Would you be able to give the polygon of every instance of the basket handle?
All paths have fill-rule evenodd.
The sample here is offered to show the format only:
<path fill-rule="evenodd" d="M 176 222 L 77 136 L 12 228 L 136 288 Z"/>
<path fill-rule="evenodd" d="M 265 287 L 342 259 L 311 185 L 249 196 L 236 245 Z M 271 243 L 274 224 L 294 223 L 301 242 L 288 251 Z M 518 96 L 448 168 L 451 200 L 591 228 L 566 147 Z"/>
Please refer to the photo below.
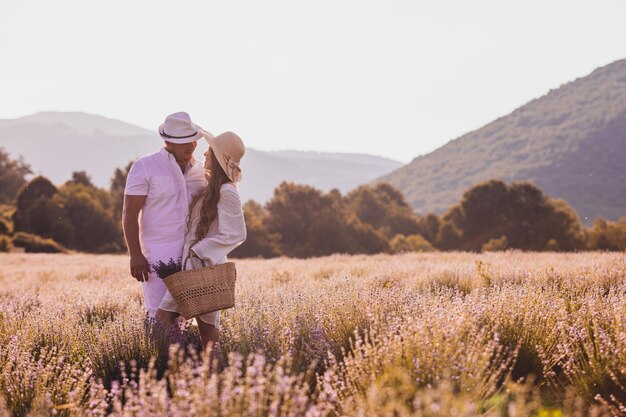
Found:
<path fill-rule="evenodd" d="M 202 258 L 198 257 L 196 253 L 192 251 L 192 246 L 190 246 L 188 253 L 184 261 L 182 266 L 182 270 L 185 270 L 186 268 L 187 261 L 195 257 L 195 258 L 199 259 L 202 265 L 202 267 L 207 267 L 207 263 L 208 261 L 208 266 L 215 269 L 215 265 L 212 264 L 210 260 L 206 260 Z"/>

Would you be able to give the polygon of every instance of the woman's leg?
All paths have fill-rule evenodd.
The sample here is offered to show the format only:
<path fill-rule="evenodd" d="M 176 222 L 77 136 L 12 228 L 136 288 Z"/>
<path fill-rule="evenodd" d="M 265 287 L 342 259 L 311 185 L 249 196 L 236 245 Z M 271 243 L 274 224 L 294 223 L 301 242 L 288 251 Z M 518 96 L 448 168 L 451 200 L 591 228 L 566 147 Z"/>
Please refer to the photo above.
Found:
<path fill-rule="evenodd" d="M 209 358 L 211 370 L 215 365 L 218 371 L 224 367 L 224 362 L 219 341 L 219 328 L 212 324 L 204 323 L 198 316 L 196 319 L 197 322 L 203 348 L 205 352 L 210 348 L 210 356 Z"/>
<path fill-rule="evenodd" d="M 219 329 L 212 324 L 205 323 L 199 318 L 196 319 L 197 322 L 203 349 L 206 350 L 210 343 L 215 349 L 219 341 Z"/>

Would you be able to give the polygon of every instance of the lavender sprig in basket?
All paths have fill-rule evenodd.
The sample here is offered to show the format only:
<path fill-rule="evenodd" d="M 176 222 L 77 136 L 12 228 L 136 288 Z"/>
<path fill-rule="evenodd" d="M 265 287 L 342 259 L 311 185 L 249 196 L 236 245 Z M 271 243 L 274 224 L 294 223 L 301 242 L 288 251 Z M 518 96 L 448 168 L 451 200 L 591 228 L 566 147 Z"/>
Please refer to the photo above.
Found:
<path fill-rule="evenodd" d="M 176 261 L 172 258 L 166 263 L 160 260 L 156 264 L 152 264 L 151 266 L 153 270 L 159 278 L 163 279 L 175 273 L 182 271 L 182 257 Z"/>

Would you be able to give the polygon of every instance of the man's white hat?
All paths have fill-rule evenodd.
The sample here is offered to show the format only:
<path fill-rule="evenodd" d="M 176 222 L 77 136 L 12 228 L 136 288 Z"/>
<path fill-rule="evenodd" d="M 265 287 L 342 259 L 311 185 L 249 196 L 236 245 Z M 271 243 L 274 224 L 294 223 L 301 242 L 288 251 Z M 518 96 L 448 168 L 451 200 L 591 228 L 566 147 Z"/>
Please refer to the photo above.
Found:
<path fill-rule="evenodd" d="M 188 113 L 184 112 L 177 112 L 167 116 L 164 123 L 160 125 L 158 130 L 160 135 L 163 140 L 177 144 L 181 144 L 195 142 L 204 136 L 201 132 L 202 128 L 192 122 Z"/>

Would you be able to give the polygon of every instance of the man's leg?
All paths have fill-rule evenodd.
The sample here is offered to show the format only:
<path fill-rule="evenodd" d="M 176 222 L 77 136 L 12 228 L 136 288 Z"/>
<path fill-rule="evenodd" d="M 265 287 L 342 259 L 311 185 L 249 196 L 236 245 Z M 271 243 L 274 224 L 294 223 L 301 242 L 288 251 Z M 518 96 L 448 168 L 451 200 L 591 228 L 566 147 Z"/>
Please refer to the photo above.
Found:
<path fill-rule="evenodd" d="M 160 324 L 163 328 L 167 329 L 171 329 L 173 328 L 179 313 L 175 312 L 165 311 L 167 310 L 158 309 L 155 314 L 155 318 L 158 324 Z"/>
<path fill-rule="evenodd" d="M 155 314 L 167 290 L 165 284 L 162 279 L 158 277 L 151 271 L 148 281 L 142 282 L 142 288 L 143 290 L 145 307 L 150 318 L 155 318 Z"/>
<path fill-rule="evenodd" d="M 171 343 L 176 343 L 180 342 L 181 330 L 177 322 L 177 318 L 178 318 L 180 314 L 176 312 L 171 312 L 166 310 L 158 309 L 155 314 L 155 319 L 157 324 L 166 337 L 167 337 L 168 345 Z"/>

